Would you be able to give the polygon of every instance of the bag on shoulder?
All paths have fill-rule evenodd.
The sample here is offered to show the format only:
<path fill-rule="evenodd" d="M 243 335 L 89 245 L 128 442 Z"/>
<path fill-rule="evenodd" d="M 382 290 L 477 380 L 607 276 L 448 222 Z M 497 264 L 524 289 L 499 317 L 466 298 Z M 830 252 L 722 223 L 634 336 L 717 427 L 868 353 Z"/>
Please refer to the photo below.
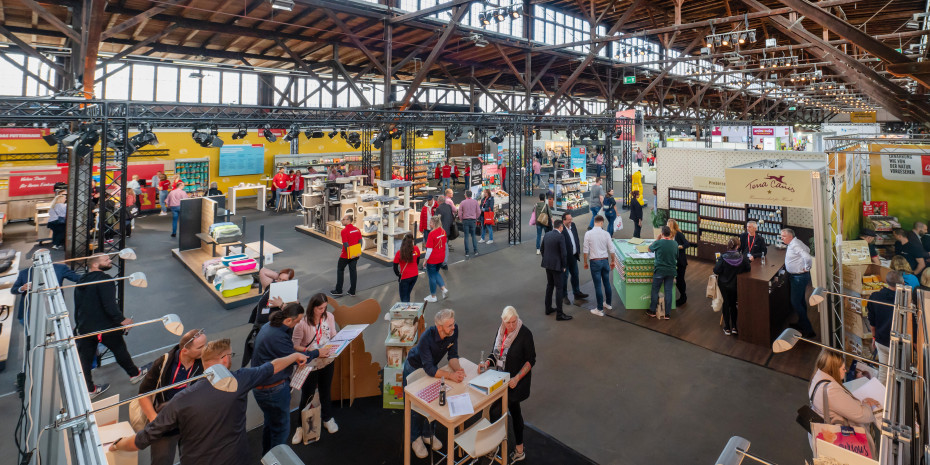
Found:
<path fill-rule="evenodd" d="M 130 423 L 134 431 L 138 432 L 142 430 L 148 422 L 148 420 L 139 403 L 139 398 L 130 402 L 129 409 Z M 161 381 L 164 374 L 165 368 L 168 363 L 168 358 L 169 354 L 165 353 L 162 358 L 162 362 L 157 383 L 155 389 L 161 388 Z M 157 394 L 153 396 L 153 406 L 154 404 L 154 400 Z"/>
<path fill-rule="evenodd" d="M 537 217 L 536 220 L 537 220 L 537 224 L 544 227 L 548 227 L 549 225 L 549 214 L 547 210 L 548 209 L 543 209 Z"/>
<path fill-rule="evenodd" d="M 825 423 L 825 418 L 814 411 L 812 405 L 814 396 L 819 388 L 825 383 L 829 383 L 829 380 L 820 380 L 815 386 L 809 399 L 809 403 L 804 405 L 797 410 L 796 422 L 809 433 L 811 433 L 811 423 Z M 824 410 L 828 415 L 829 409 L 826 391 L 824 391 Z"/>

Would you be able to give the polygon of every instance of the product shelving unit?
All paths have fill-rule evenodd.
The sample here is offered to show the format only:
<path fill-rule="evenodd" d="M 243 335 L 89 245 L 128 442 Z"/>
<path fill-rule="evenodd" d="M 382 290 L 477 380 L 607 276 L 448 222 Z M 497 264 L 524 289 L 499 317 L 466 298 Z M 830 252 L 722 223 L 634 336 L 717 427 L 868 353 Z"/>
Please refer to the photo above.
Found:
<path fill-rule="evenodd" d="M 411 208 L 411 192 L 412 182 L 396 180 L 387 181 L 379 180 L 377 184 L 377 195 L 375 199 L 378 203 L 379 213 L 381 221 L 376 238 L 376 253 L 388 259 L 393 260 L 396 250 L 396 243 L 406 234 L 411 232 L 412 228 L 410 217 L 407 213 Z"/>
<path fill-rule="evenodd" d="M 387 363 L 384 368 L 384 374 L 382 388 L 383 408 L 404 409 L 403 388 L 403 364 L 409 351 L 418 341 L 425 329 L 425 322 L 424 315 L 426 304 L 422 302 L 414 302 L 410 303 L 400 302 L 394 304 L 388 312 L 390 317 L 389 332 L 385 342 Z M 407 334 L 403 341 L 395 331 L 395 322 L 403 322 L 404 326 L 415 328 L 412 334 Z"/>
<path fill-rule="evenodd" d="M 174 173 L 180 176 L 184 186 L 185 192 L 192 196 L 201 196 L 207 189 L 209 185 L 209 158 L 179 159 L 175 160 L 175 168 Z"/>
<path fill-rule="evenodd" d="M 882 258 L 894 256 L 893 247 L 896 241 L 893 233 L 893 229 L 901 227 L 897 217 L 889 216 L 871 215 L 866 217 L 862 227 L 872 229 L 876 232 L 876 238 L 874 244 L 879 251 Z"/>
<path fill-rule="evenodd" d="M 556 196 L 554 206 L 557 214 L 569 213 L 573 214 L 586 211 L 589 205 L 587 199 L 583 198 L 586 190 L 583 186 L 581 175 L 577 172 L 568 167 L 555 169 L 555 188 Z"/>
<path fill-rule="evenodd" d="M 762 235 L 768 244 L 776 244 L 779 239 L 778 234 L 784 226 L 784 207 L 727 202 L 723 193 L 703 191 L 671 186 L 668 190 L 670 217 L 676 220 L 688 239 L 697 245 L 697 252 L 688 254 L 704 260 L 715 260 L 715 254 L 726 251 L 726 244 L 730 237 L 739 236 L 745 229 L 746 222 L 752 220 L 759 222 L 758 233 Z"/>
<path fill-rule="evenodd" d="M 616 250 L 617 264 L 611 273 L 612 283 L 625 308 L 629 310 L 641 310 L 650 308 L 651 296 L 651 290 L 654 272 L 655 261 L 654 256 L 646 257 L 638 257 L 643 252 L 637 251 L 637 244 L 633 244 L 625 239 L 613 239 L 613 245 Z M 646 239 L 642 242 L 641 246 L 647 246 L 655 241 Z M 679 295 L 676 287 L 673 292 L 676 301 Z M 675 308 L 675 302 L 670 302 L 671 308 Z"/>

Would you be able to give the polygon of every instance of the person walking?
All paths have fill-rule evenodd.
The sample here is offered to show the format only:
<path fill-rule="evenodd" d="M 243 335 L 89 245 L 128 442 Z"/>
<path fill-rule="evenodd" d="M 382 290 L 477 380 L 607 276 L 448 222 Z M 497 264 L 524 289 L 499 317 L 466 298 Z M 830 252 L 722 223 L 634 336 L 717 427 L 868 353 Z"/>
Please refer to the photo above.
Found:
<path fill-rule="evenodd" d="M 52 249 L 59 250 L 64 247 L 66 232 L 67 194 L 59 194 L 53 200 L 49 212 L 47 227 L 52 230 Z"/>
<path fill-rule="evenodd" d="M 74 288 L 75 316 L 77 335 L 111 329 L 132 324 L 133 320 L 123 316 L 116 299 L 116 282 L 91 283 L 112 279 L 106 272 L 112 268 L 112 262 L 109 255 L 95 255 L 88 259 L 88 271 L 78 282 L 79 287 Z M 132 384 L 138 384 L 147 373 L 147 368 L 140 368 L 135 365 L 125 343 L 123 331 L 111 331 L 95 337 L 85 337 L 74 340 L 83 371 L 86 387 L 92 400 L 108 389 L 109 384 L 95 385 L 92 375 L 92 366 L 97 355 L 97 344 L 102 344 L 110 350 L 118 364 L 128 375 Z"/>
<path fill-rule="evenodd" d="M 685 235 L 681 230 L 675 219 L 668 219 L 667 224 L 671 231 L 672 237 L 678 245 L 678 254 L 676 267 L 677 271 L 676 276 L 676 286 L 678 290 L 678 297 L 676 301 L 676 306 L 680 306 L 686 303 L 687 299 L 686 288 L 687 288 L 685 276 L 687 265 L 687 249 L 695 246 L 688 241 Z"/>
<path fill-rule="evenodd" d="M 353 219 L 351 215 L 347 214 L 342 217 L 341 221 L 343 228 L 341 235 L 342 248 L 337 267 L 337 279 L 335 288 L 329 293 L 336 297 L 343 296 L 344 273 L 347 266 L 349 270 L 349 286 L 347 294 L 351 296 L 356 296 L 357 272 L 357 264 L 360 254 L 356 255 L 350 257 L 349 249 L 355 246 L 359 246 L 362 238 L 361 232 L 353 223 Z"/>
<path fill-rule="evenodd" d="M 449 292 L 440 273 L 440 269 L 443 265 L 446 259 L 447 234 L 443 227 L 439 216 L 432 217 L 431 231 L 426 243 L 426 262 L 425 266 L 428 278 L 430 291 L 430 295 L 423 299 L 427 302 L 437 302 L 436 290 L 441 288 L 443 300 L 447 298 Z"/>
<path fill-rule="evenodd" d="M 590 269 L 594 286 L 597 306 L 590 311 L 593 315 L 604 316 L 604 310 L 612 310 L 612 287 L 610 283 L 610 270 L 615 267 L 617 256 L 610 234 L 603 230 L 605 219 L 601 214 L 594 217 L 594 227 L 585 233 L 583 247 L 584 269 Z"/>
<path fill-rule="evenodd" d="M 599 178 L 601 177 L 604 169 L 604 153 L 599 151 L 595 157 L 596 173 L 596 177 Z"/>
<path fill-rule="evenodd" d="M 551 222 L 551 209 L 547 203 L 545 193 L 539 193 L 539 200 L 534 208 L 534 214 L 536 230 L 536 254 L 539 255 L 540 251 L 541 242 L 543 234 L 551 230 L 550 226 Z"/>
<path fill-rule="evenodd" d="M 321 351 L 337 333 L 337 328 L 333 313 L 327 311 L 329 301 L 324 293 L 318 293 L 309 298 L 307 315 L 294 326 L 291 339 L 295 350 L 304 353 L 314 350 Z M 312 370 L 308 375 L 301 389 L 299 410 L 303 410 L 313 399 L 319 386 L 319 392 L 322 424 L 330 434 L 335 434 L 338 430 L 338 426 L 333 418 L 331 394 L 334 371 L 334 363 L 327 363 L 324 367 Z M 298 444 L 302 441 L 304 433 L 302 427 L 298 425 L 291 444 Z"/>
<path fill-rule="evenodd" d="M 617 204 L 616 200 L 614 197 L 614 188 L 608 188 L 604 197 L 602 210 L 602 213 L 607 221 L 607 232 L 612 235 L 615 231 L 615 223 L 618 217 Z M 622 229 L 622 219 L 621 224 L 617 230 Z"/>
<path fill-rule="evenodd" d="M 447 240 L 454 239 L 452 233 L 452 229 L 455 221 L 456 209 L 454 205 L 451 201 L 451 188 L 448 196 L 439 196 L 439 204 L 436 209 L 435 217 L 439 218 L 441 227 L 444 231 Z M 446 242 L 447 251 L 454 251 L 450 243 Z"/>
<path fill-rule="evenodd" d="M 539 188 L 537 187 L 542 187 L 541 176 L 541 164 L 538 158 L 534 159 L 532 164 L 533 174 L 533 186 Z"/>
<path fill-rule="evenodd" d="M 420 266 L 420 258 L 421 254 L 419 248 L 414 244 L 414 240 L 412 234 L 406 234 L 403 239 L 400 249 L 395 255 L 393 262 L 393 270 L 398 279 L 399 292 L 400 302 L 410 302 L 411 294 L 413 288 L 418 278 L 418 274 Z"/>
<path fill-rule="evenodd" d="M 630 213 L 629 219 L 633 222 L 634 228 L 633 237 L 637 239 L 641 237 L 643 215 L 642 206 L 638 200 L 639 192 L 635 190 L 631 192 Z"/>
<path fill-rule="evenodd" d="M 452 168 L 447 159 L 442 166 L 441 171 L 441 184 L 444 191 L 450 188 L 450 183 L 452 175 Z"/>
<path fill-rule="evenodd" d="M 524 435 L 524 423 L 520 404 L 529 397 L 532 377 L 531 371 L 536 362 L 536 352 L 532 333 L 523 323 L 514 307 L 506 306 L 501 315 L 502 324 L 498 329 L 490 355 L 486 360 L 479 363 L 478 370 L 480 374 L 492 368 L 509 373 L 510 379 L 508 386 L 508 411 L 511 417 L 511 424 L 513 428 L 515 449 L 510 456 L 510 464 L 525 460 Z M 500 402 L 493 405 L 490 414 L 492 418 L 499 418 L 501 414 Z"/>
<path fill-rule="evenodd" d="M 811 281 L 810 271 L 812 264 L 812 260 L 809 247 L 796 237 L 795 232 L 789 228 L 783 228 L 780 233 L 782 242 L 787 245 L 785 260 L 785 269 L 789 275 L 790 299 L 793 308 L 798 316 L 798 326 L 804 337 L 809 338 L 815 338 L 816 334 L 808 317 L 808 305 L 806 299 L 806 290 Z"/>
<path fill-rule="evenodd" d="M 481 237 L 478 243 L 485 243 L 486 232 L 488 236 L 487 244 L 492 244 L 494 241 L 493 236 L 496 220 L 493 215 L 494 211 L 494 198 L 489 188 L 488 189 L 483 190 L 483 196 L 480 205 L 482 213 L 482 220 Z M 485 217 L 489 211 L 492 217 L 490 224 Z"/>
<path fill-rule="evenodd" d="M 480 220 L 481 216 L 481 207 L 477 200 L 472 198 L 473 194 L 471 190 L 465 190 L 465 199 L 459 204 L 459 215 L 464 231 L 463 237 L 465 246 L 465 256 L 466 260 L 470 258 L 469 249 L 469 242 L 470 242 L 475 255 L 478 256 L 476 231 L 481 225 Z"/>
<path fill-rule="evenodd" d="M 181 338 L 179 344 L 153 362 L 152 366 L 139 386 L 139 394 L 143 394 L 201 375 L 204 370 L 201 357 L 207 342 L 206 335 L 202 329 L 196 329 L 186 332 Z M 190 385 L 185 385 L 140 398 L 138 402 L 140 412 L 144 415 L 145 424 L 154 422 L 158 414 L 172 398 Z M 150 445 L 150 465 L 174 465 L 180 438 L 176 435 L 170 435 L 153 440 Z M 130 408 L 130 418 L 134 413 Z"/>
<path fill-rule="evenodd" d="M 591 213 L 591 218 L 588 229 L 591 229 L 594 225 L 594 219 L 602 207 L 605 195 L 604 189 L 602 185 L 602 179 L 599 177 L 595 179 L 595 184 L 589 189 L 589 206 Z"/>
<path fill-rule="evenodd" d="M 727 251 L 720 255 L 715 264 L 713 271 L 718 277 L 717 282 L 723 298 L 722 314 L 724 326 L 723 331 L 725 335 L 737 335 L 738 310 L 737 305 L 738 300 L 737 289 L 737 275 L 750 271 L 751 264 L 749 258 L 738 250 L 740 243 L 739 239 L 731 236 L 727 245 Z"/>
<path fill-rule="evenodd" d="M 418 226 L 421 236 L 424 240 L 430 234 L 429 225 L 431 217 L 436 214 L 436 209 L 438 205 L 434 196 L 430 196 L 425 201 L 420 213 L 420 218 Z"/>
<path fill-rule="evenodd" d="M 176 237 L 179 218 L 181 201 L 190 197 L 184 189 L 184 185 L 183 181 L 179 181 L 174 188 L 168 195 L 166 199 L 166 204 L 172 213 L 172 232 L 171 237 Z"/>
<path fill-rule="evenodd" d="M 157 186 L 159 190 L 159 203 L 161 207 L 161 211 L 160 216 L 166 216 L 168 209 L 166 203 L 167 198 L 169 193 L 172 189 L 171 184 L 167 177 L 164 173 L 159 172 Z"/>
<path fill-rule="evenodd" d="M 564 275 L 567 265 L 567 250 L 566 243 L 562 234 L 563 226 L 562 220 L 553 220 L 554 229 L 546 233 L 540 248 L 542 257 L 541 266 L 546 270 L 547 284 L 545 294 L 545 303 L 546 315 L 557 312 L 556 321 L 566 321 L 573 318 L 563 312 L 563 303 L 565 291 L 564 284 Z M 553 291 L 555 291 L 555 301 L 553 301 Z M 555 308 L 551 307 L 554 302 Z"/>
<path fill-rule="evenodd" d="M 652 282 L 650 308 L 648 312 L 648 316 L 657 317 L 656 313 L 660 288 L 664 283 L 664 314 L 663 319 L 670 320 L 673 292 L 673 281 L 677 273 L 678 242 L 674 242 L 670 227 L 662 225 L 660 234 L 656 241 L 649 245 L 649 251 L 655 252 L 655 269 Z"/>
<path fill-rule="evenodd" d="M 639 167 L 643 167 L 643 160 L 644 156 L 643 153 L 640 148 L 637 148 L 636 151 L 635 155 L 635 159 Z"/>
<path fill-rule="evenodd" d="M 33 267 L 21 267 L 13 284 L 9 289 L 11 294 L 23 296 L 18 299 L 16 316 L 19 322 L 23 325 L 24 319 L 26 295 L 31 288 L 33 276 Z M 75 272 L 66 264 L 58 263 L 54 263 L 53 268 L 56 278 L 57 286 L 63 286 L 66 279 L 76 283 L 81 280 L 82 275 Z"/>
<path fill-rule="evenodd" d="M 232 372 L 236 388 L 234 392 L 225 392 L 215 388 L 210 382 L 196 382 L 176 395 L 143 430 L 132 436 L 120 438 L 109 447 L 110 451 L 123 451 L 132 452 L 147 448 L 154 440 L 176 434 L 184 447 L 180 449 L 180 464 L 198 464 L 249 465 L 253 464 L 246 428 L 246 412 L 248 405 L 248 394 L 254 387 L 266 383 L 268 379 L 280 373 L 295 363 L 301 366 L 306 363 L 307 356 L 295 352 L 285 357 L 273 360 L 256 368 L 243 368 Z M 203 351 L 202 360 L 205 371 L 217 364 L 230 369 L 233 356 L 228 338 L 209 342 Z"/>
<path fill-rule="evenodd" d="M 563 275 L 564 302 L 570 305 L 567 296 L 569 276 L 575 299 L 580 299 L 587 298 L 588 294 L 580 292 L 578 264 L 582 250 L 578 232 L 571 214 L 566 212 L 562 218 L 563 232 L 562 230 L 563 238 L 566 244 L 567 260 L 566 271 Z"/>
<path fill-rule="evenodd" d="M 331 355 L 332 349 L 308 349 L 297 351 L 292 340 L 291 331 L 304 317 L 304 308 L 297 302 L 290 302 L 271 314 L 268 323 L 263 326 L 256 337 L 255 350 L 252 356 L 251 367 L 257 368 L 273 360 L 289 356 L 296 352 L 303 353 L 309 362 L 318 357 L 326 358 Z M 252 389 L 253 396 L 264 416 L 262 435 L 262 456 L 272 448 L 286 442 L 290 427 L 290 371 L 282 371 L 264 380 L 264 384 L 256 386 Z"/>

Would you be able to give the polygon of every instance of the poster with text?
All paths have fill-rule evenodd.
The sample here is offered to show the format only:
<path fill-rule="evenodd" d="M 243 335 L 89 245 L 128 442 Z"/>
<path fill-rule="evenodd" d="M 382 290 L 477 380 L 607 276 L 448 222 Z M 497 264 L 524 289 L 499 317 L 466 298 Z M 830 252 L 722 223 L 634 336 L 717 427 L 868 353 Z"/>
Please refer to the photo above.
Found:
<path fill-rule="evenodd" d="M 219 153 L 219 176 L 229 176 L 259 174 L 264 173 L 264 146 L 260 145 L 227 145 L 220 148 Z"/>
<path fill-rule="evenodd" d="M 581 180 L 581 186 L 587 186 L 587 181 L 586 168 L 587 166 L 586 147 L 571 147 L 571 167 L 574 172 L 579 173 Z"/>
<path fill-rule="evenodd" d="M 811 172 L 806 170 L 774 169 L 727 168 L 725 172 L 726 186 L 726 200 L 729 202 L 748 203 L 792 207 L 812 208 L 811 176 Z"/>
<path fill-rule="evenodd" d="M 904 229 L 911 229 L 915 221 L 928 222 L 927 206 L 930 202 L 930 145 L 923 144 L 901 145 L 876 144 L 871 144 L 869 151 L 871 200 L 888 202 L 888 215 L 896 217 Z"/>

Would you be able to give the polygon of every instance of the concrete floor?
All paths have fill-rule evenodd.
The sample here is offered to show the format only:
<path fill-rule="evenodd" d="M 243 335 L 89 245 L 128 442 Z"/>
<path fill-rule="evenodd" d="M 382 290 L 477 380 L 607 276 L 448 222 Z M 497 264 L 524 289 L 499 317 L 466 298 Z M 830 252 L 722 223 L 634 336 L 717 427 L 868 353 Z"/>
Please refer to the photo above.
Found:
<path fill-rule="evenodd" d="M 740 435 L 752 441 L 752 452 L 776 463 L 799 463 L 810 455 L 804 432 L 794 422 L 795 410 L 806 401 L 806 382 L 747 362 L 730 358 L 668 336 L 615 319 L 597 317 L 578 307 L 565 307 L 576 319 L 562 323 L 544 315 L 543 296 L 545 277 L 534 249 L 535 229 L 523 225 L 523 244 L 505 248 L 505 232 L 496 237 L 494 251 L 464 262 L 461 238 L 444 276 L 451 292 L 448 300 L 428 308 L 428 322 L 438 308 L 454 308 L 461 331 L 460 355 L 473 360 L 491 348 L 502 307 L 514 304 L 527 327 L 533 331 L 537 352 L 532 391 L 523 408 L 526 421 L 601 464 L 711 464 L 731 436 Z M 187 328 L 205 328 L 210 337 L 232 337 L 235 351 L 240 353 L 250 306 L 224 311 L 168 251 L 177 244 L 169 237 L 170 218 L 154 216 L 138 219 L 131 243 L 140 257 L 128 270 L 148 273 L 149 289 L 129 288 L 126 313 L 140 320 L 172 312 L 180 314 Z M 258 224 L 266 224 L 266 240 L 285 250 L 275 258 L 274 268 L 293 267 L 301 284 L 301 299 L 333 287 L 337 253 L 336 247 L 292 230 L 300 219 L 295 215 L 275 215 L 243 209 L 249 220 L 248 240 L 258 240 Z M 359 267 L 359 296 L 342 298 L 348 304 L 372 297 L 387 309 L 397 298 L 396 282 L 391 269 L 363 259 Z M 126 339 L 139 364 L 156 358 L 164 347 L 175 343 L 174 337 L 154 325 L 135 329 Z M 8 391 L 18 363 L 12 362 L 0 378 L 0 418 L 16 418 L 20 400 Z M 119 368 L 110 364 L 94 371 L 95 380 L 112 383 L 111 392 L 126 397 L 135 391 Z M 383 342 L 388 324 L 380 319 L 363 334 L 375 362 L 384 364 Z M 12 451 L 13 421 L 0 422 L 0 450 Z M 261 414 L 253 403 L 249 408 L 249 427 L 260 425 Z M 427 295 L 427 281 L 423 275 L 414 290 L 415 300 Z M 528 463 L 549 463 L 528 449 Z M 587 227 L 588 215 L 582 215 L 577 223 L 581 232 Z M 524 200 L 525 219 L 536 197 Z M 590 276 L 582 271 L 582 283 L 590 281 Z M 141 465 L 148 464 L 147 454 L 142 454 Z M 403 433 L 396 431 L 398 447 Z"/>

